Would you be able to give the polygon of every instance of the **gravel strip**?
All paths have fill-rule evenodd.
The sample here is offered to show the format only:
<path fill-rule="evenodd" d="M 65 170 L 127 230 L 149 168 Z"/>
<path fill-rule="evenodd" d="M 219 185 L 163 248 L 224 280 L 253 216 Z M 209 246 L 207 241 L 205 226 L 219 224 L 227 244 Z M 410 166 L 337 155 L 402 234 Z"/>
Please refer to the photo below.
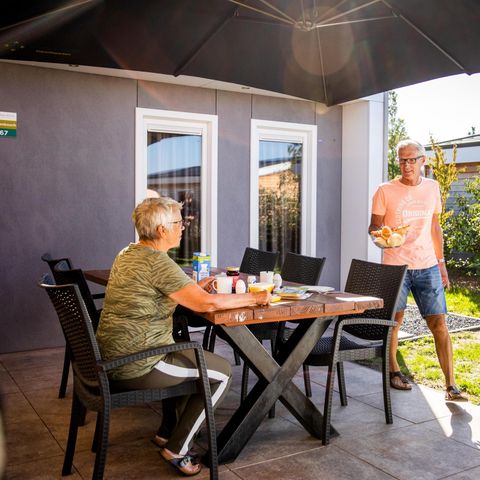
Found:
<path fill-rule="evenodd" d="M 421 316 L 417 307 L 409 304 L 406 309 L 403 323 L 400 331 L 409 334 L 408 338 L 427 335 L 430 335 L 430 331 L 427 326 L 426 322 Z M 480 329 L 480 318 L 469 317 L 456 314 L 448 313 L 446 317 L 446 321 L 449 331 L 453 331 L 463 329 Z"/>

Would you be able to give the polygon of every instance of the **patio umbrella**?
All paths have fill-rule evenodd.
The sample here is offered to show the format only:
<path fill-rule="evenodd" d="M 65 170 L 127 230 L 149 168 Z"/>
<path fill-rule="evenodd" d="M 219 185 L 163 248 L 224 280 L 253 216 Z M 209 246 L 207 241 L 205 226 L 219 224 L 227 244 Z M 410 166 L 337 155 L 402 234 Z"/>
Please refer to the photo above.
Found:
<path fill-rule="evenodd" d="M 186 75 L 229 82 L 287 94 L 332 105 L 395 88 L 439 77 L 462 73 L 480 72 L 480 2 L 476 0 L 193 0 L 122 0 L 30 1 L 8 0 L 3 2 L 0 20 L 0 58 L 6 59 L 62 63 L 117 68 L 174 75 Z"/>

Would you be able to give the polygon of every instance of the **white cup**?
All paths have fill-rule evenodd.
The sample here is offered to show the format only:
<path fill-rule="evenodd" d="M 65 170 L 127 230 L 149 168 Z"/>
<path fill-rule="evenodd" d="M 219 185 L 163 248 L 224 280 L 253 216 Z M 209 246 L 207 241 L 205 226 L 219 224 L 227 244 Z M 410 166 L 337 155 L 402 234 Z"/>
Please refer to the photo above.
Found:
<path fill-rule="evenodd" d="M 273 283 L 274 272 L 272 271 L 261 271 L 260 274 L 260 283 Z"/>
<path fill-rule="evenodd" d="M 232 277 L 230 277 L 223 275 L 216 275 L 215 279 L 212 283 L 213 287 L 217 292 L 218 293 L 231 294 L 232 292 Z"/>

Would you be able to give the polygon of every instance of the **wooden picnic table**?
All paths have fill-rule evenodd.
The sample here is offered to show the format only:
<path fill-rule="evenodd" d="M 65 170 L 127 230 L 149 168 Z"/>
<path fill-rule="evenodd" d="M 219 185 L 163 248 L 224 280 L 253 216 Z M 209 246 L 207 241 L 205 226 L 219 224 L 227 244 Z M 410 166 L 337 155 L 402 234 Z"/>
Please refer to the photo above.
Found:
<path fill-rule="evenodd" d="M 258 377 L 258 381 L 238 408 L 218 436 L 218 458 L 220 463 L 232 462 L 242 450 L 277 400 L 281 401 L 307 431 L 314 437 L 321 438 L 323 417 L 321 413 L 311 401 L 293 382 L 293 378 L 334 317 L 341 314 L 360 314 L 368 309 L 383 308 L 383 300 L 375 297 L 365 297 L 345 292 L 313 293 L 308 299 L 283 301 L 267 306 L 258 306 L 254 305 L 242 308 L 205 313 L 195 312 L 223 331 L 223 336 L 228 342 L 241 356 Z M 247 325 L 292 320 L 301 320 L 295 330 L 286 343 L 280 346 L 278 357 L 274 358 L 247 327 Z M 91 270 L 84 272 L 87 280 L 103 285 L 108 284 L 109 270 Z M 331 431 L 333 435 L 337 434 L 332 426 Z"/>

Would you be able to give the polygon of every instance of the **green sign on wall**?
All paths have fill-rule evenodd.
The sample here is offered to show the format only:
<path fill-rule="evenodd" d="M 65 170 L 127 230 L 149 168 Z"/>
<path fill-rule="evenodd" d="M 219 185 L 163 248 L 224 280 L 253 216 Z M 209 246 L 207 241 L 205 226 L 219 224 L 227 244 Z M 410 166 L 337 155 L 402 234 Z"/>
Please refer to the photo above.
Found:
<path fill-rule="evenodd" d="M 0 137 L 12 137 L 16 136 L 17 126 L 17 114 L 13 112 L 0 112 Z"/>

